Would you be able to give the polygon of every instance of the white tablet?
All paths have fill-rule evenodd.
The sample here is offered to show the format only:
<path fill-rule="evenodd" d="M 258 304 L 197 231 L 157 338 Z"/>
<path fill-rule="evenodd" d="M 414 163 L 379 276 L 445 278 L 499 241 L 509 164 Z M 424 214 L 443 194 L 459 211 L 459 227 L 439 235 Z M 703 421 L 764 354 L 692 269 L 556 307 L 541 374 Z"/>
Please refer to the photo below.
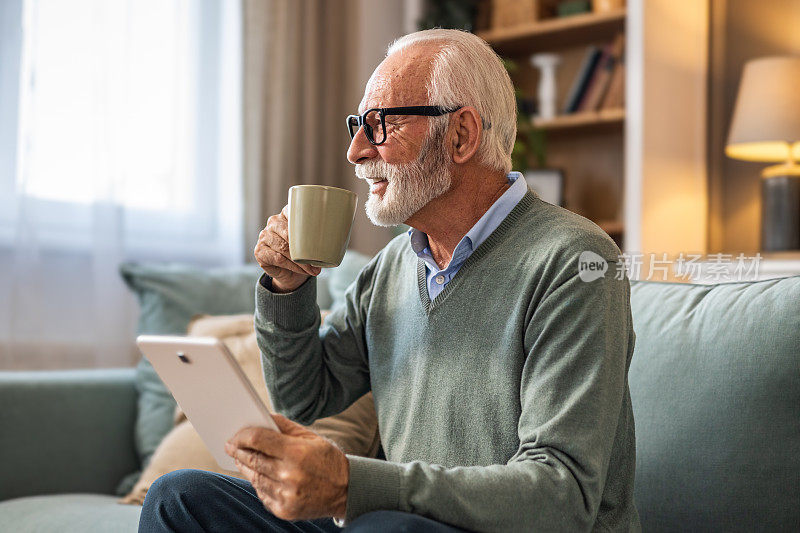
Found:
<path fill-rule="evenodd" d="M 225 442 L 244 426 L 261 426 L 279 431 L 268 410 L 257 394 L 234 358 L 224 344 L 216 338 L 142 335 L 137 338 L 137 345 L 150 362 L 194 427 L 218 464 L 224 469 L 234 472 L 238 472 L 233 458 L 226 454 L 224 448 Z"/>

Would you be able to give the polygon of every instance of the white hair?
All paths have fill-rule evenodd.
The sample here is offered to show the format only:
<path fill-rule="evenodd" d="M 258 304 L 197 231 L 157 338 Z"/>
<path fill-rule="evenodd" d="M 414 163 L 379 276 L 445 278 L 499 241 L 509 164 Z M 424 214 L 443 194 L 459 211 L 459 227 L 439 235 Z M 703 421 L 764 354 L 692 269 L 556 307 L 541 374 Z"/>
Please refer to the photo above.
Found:
<path fill-rule="evenodd" d="M 516 136 L 516 102 L 512 82 L 499 57 L 485 41 L 476 35 L 461 30 L 441 29 L 431 29 L 408 34 L 394 41 L 387 50 L 387 56 L 418 44 L 426 43 L 441 43 L 441 48 L 433 57 L 431 74 L 427 83 L 429 104 L 447 107 L 472 106 L 476 108 L 482 119 L 484 129 L 477 155 L 478 161 L 489 168 L 507 173 L 511 170 L 511 154 Z M 449 114 L 433 121 L 431 129 L 449 123 Z"/>

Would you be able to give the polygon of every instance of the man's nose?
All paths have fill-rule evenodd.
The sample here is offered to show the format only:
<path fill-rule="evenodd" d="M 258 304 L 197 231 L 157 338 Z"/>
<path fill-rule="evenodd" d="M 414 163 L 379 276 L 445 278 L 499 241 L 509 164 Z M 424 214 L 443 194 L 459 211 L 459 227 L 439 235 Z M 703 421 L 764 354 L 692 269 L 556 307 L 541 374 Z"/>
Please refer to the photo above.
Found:
<path fill-rule="evenodd" d="M 353 164 L 358 164 L 377 156 L 378 152 L 375 146 L 369 142 L 362 126 L 358 130 L 356 134 L 351 141 L 348 149 L 347 156 L 348 160 Z"/>

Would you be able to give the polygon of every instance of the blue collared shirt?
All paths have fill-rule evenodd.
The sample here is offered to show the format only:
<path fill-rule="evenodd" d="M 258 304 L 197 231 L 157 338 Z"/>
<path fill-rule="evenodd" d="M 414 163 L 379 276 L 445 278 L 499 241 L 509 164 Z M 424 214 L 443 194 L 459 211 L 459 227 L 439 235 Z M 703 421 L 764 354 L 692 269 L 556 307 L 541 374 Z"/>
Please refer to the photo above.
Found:
<path fill-rule="evenodd" d="M 425 262 L 428 294 L 431 301 L 436 298 L 455 275 L 466 260 L 491 234 L 507 216 L 524 196 L 528 189 L 526 181 L 519 172 L 511 172 L 506 176 L 511 186 L 492 205 L 460 241 L 456 247 L 450 262 L 445 269 L 440 270 L 432 256 L 427 235 L 423 232 L 413 228 L 409 230 L 412 250 Z"/>

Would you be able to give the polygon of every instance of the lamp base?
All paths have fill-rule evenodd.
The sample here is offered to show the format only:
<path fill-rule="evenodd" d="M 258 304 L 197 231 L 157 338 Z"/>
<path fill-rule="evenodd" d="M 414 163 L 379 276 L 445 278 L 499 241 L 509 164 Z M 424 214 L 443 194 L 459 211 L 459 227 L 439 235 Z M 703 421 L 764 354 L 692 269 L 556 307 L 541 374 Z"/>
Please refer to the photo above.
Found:
<path fill-rule="evenodd" d="M 762 179 L 761 250 L 766 251 L 777 251 L 800 250 L 800 175 L 775 175 Z"/>

